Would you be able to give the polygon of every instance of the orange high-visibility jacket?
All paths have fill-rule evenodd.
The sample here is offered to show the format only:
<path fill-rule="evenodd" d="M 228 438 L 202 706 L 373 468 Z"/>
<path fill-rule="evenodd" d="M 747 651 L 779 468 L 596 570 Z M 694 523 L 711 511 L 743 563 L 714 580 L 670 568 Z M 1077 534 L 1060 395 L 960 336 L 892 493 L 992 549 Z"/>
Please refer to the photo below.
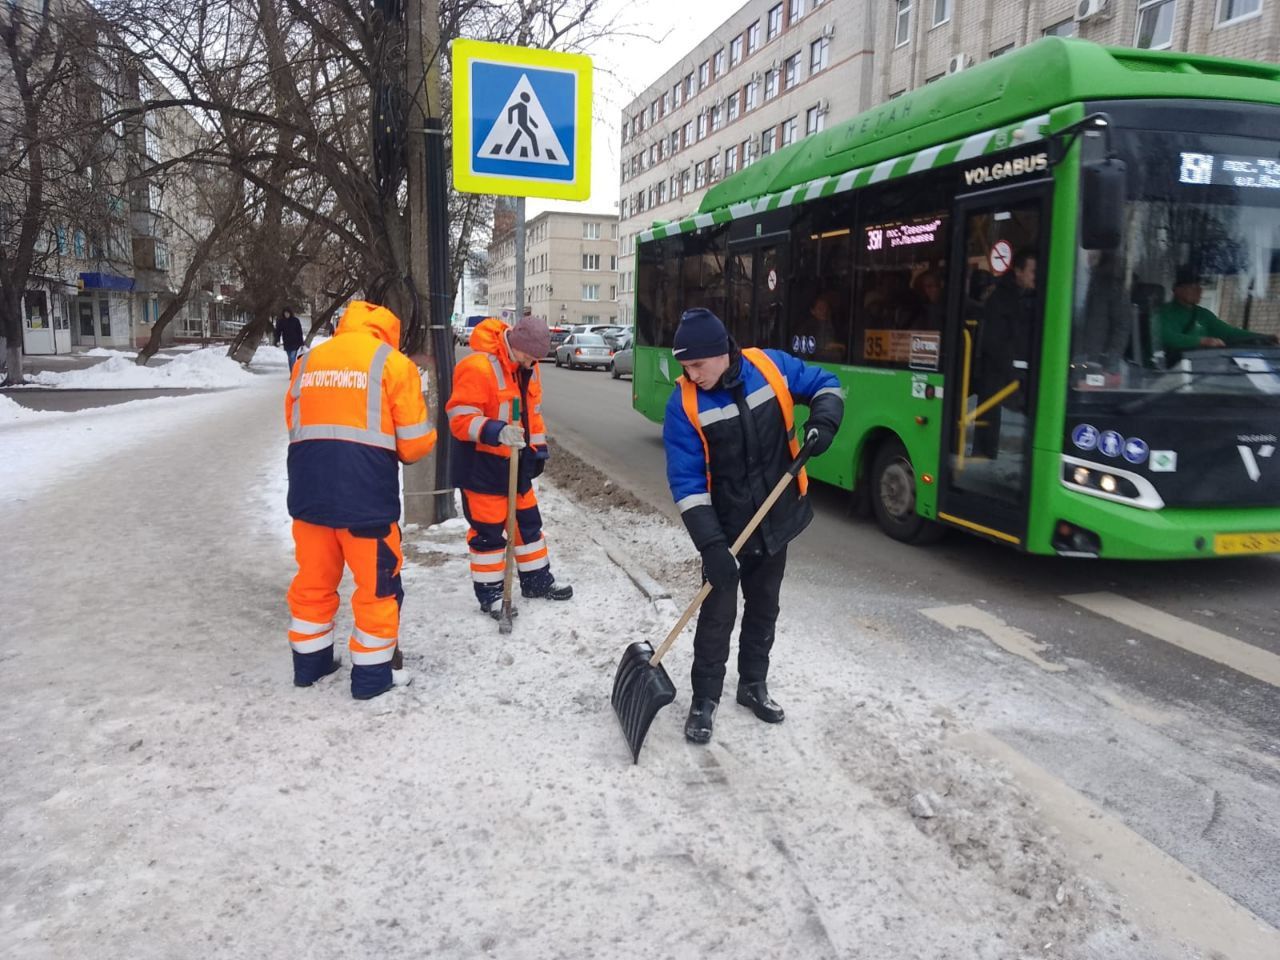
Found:
<path fill-rule="evenodd" d="M 346 309 L 334 337 L 301 356 L 294 367 L 285 401 L 285 418 L 290 438 L 288 458 L 289 486 L 288 506 L 291 517 L 334 528 L 356 528 L 397 522 L 400 516 L 399 462 L 414 462 L 433 450 L 437 434 L 429 420 L 417 365 L 397 349 L 401 322 L 389 309 L 362 301 L 353 301 Z"/>
<path fill-rule="evenodd" d="M 503 427 L 513 419 L 513 401 L 520 396 L 520 419 L 530 451 L 527 457 L 531 463 L 544 461 L 548 454 L 542 410 L 541 380 L 537 363 L 531 371 L 524 370 L 510 356 L 505 336 L 507 325 L 492 317 L 477 325 L 471 335 L 470 344 L 473 351 L 455 366 L 453 392 L 446 405 L 450 430 L 459 447 L 454 457 L 453 483 L 464 489 L 484 493 L 507 493 L 509 448 L 498 443 L 498 435 Z M 530 473 L 526 469 L 520 488 L 527 488 Z"/>

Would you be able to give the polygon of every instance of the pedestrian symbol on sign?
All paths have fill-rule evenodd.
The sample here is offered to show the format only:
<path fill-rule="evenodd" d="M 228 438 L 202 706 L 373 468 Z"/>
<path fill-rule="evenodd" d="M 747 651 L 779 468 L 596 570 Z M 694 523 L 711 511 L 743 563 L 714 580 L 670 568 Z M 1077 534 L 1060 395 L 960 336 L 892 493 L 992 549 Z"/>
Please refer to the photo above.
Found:
<path fill-rule="evenodd" d="M 567 166 L 569 161 L 552 125 L 529 80 L 527 73 L 522 73 L 515 87 L 479 150 L 481 156 Z"/>

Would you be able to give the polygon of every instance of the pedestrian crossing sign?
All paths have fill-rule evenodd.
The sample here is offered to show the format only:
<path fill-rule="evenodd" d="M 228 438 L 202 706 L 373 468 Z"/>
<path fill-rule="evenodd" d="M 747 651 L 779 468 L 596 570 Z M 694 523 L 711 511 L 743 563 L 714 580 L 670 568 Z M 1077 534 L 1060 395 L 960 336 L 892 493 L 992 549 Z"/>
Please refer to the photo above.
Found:
<path fill-rule="evenodd" d="M 453 100 L 453 171 L 455 188 L 466 192 L 572 200 L 588 200 L 590 189 L 592 62 L 588 56 L 459 39 L 452 42 Z"/>

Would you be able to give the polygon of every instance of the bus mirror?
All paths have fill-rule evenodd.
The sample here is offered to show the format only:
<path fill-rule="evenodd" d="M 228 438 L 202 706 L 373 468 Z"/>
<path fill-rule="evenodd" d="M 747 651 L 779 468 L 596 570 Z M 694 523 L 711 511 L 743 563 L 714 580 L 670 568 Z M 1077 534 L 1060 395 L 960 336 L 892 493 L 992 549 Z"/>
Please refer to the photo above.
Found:
<path fill-rule="evenodd" d="M 1111 250 L 1120 246 L 1123 237 L 1126 185 L 1126 166 L 1122 160 L 1111 159 L 1083 164 L 1081 176 L 1081 195 L 1083 214 L 1081 228 L 1081 246 L 1089 250 Z"/>

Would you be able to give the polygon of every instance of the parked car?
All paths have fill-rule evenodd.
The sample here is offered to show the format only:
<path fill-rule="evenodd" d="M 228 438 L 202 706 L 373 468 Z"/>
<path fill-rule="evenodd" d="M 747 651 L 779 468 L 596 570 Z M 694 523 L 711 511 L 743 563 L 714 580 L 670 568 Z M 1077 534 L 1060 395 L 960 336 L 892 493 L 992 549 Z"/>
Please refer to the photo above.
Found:
<path fill-rule="evenodd" d="M 633 327 L 617 326 L 607 330 L 599 331 L 606 341 L 615 351 L 621 348 L 624 342 L 633 338 Z"/>
<path fill-rule="evenodd" d="M 548 358 L 554 358 L 556 354 L 556 349 L 573 331 L 571 326 L 562 324 L 549 326 L 551 345 L 548 354 Z"/>
<path fill-rule="evenodd" d="M 622 375 L 634 376 L 634 340 L 629 332 L 623 336 L 618 348 L 614 353 L 610 367 L 612 379 L 620 379 Z"/>
<path fill-rule="evenodd" d="M 559 367 L 567 365 L 571 369 L 576 369 L 580 366 L 607 368 L 612 361 L 612 352 L 599 334 L 585 333 L 575 333 L 568 336 L 556 349 L 555 365 Z"/>
<path fill-rule="evenodd" d="M 488 318 L 482 315 L 473 315 L 467 317 L 463 323 L 458 324 L 455 328 L 455 338 L 457 343 L 461 345 L 468 345 L 472 333 L 475 326 Z"/>

